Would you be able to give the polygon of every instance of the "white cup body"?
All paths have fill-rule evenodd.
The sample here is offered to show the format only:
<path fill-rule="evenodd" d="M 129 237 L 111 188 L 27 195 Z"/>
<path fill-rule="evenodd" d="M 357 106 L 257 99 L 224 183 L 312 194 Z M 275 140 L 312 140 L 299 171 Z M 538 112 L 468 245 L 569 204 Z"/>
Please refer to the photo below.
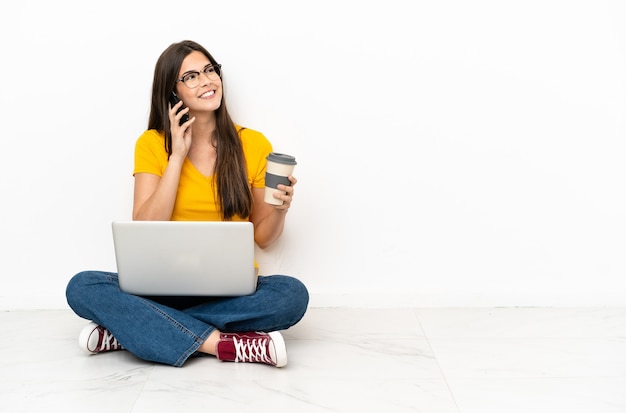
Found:
<path fill-rule="evenodd" d="M 284 195 L 286 192 L 278 189 L 269 187 L 265 187 L 265 190 L 264 201 L 269 204 L 274 205 L 281 205 L 285 202 L 283 200 L 276 198 L 274 198 L 273 194 L 275 193 Z"/>
<path fill-rule="evenodd" d="M 276 162 L 269 159 L 268 158 L 266 170 L 268 174 L 271 174 L 276 176 L 285 178 L 293 174 L 295 166 L 295 162 L 291 163 L 286 163 Z M 265 190 L 264 201 L 269 204 L 274 205 L 281 205 L 285 202 L 280 199 L 274 198 L 274 193 L 285 194 L 286 192 L 274 187 L 266 185 Z M 266 184 L 267 182 L 267 174 L 266 176 Z M 288 185 L 290 183 L 284 183 Z"/>

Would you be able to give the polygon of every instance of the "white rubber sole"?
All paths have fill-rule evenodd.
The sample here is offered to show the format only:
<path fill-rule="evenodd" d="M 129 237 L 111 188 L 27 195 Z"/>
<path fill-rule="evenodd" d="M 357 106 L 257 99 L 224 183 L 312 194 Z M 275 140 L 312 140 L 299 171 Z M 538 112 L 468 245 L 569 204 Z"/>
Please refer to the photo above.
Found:
<path fill-rule="evenodd" d="M 281 333 L 277 331 L 268 333 L 272 341 L 274 346 L 276 359 L 276 367 L 282 367 L 286 365 L 288 361 L 286 347 L 284 339 Z"/>
<path fill-rule="evenodd" d="M 98 326 L 95 322 L 91 322 L 81 330 L 78 341 L 78 345 L 85 353 L 90 354 L 97 354 L 89 350 L 89 342 L 94 331 Z"/>

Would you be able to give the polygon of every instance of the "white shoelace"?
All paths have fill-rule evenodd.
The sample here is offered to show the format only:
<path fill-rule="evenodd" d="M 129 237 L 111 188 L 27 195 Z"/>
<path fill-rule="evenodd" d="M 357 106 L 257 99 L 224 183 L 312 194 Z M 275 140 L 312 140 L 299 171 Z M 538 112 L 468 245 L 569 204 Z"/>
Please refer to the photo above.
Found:
<path fill-rule="evenodd" d="M 235 362 L 260 362 L 274 364 L 267 351 L 267 345 L 270 338 L 263 338 L 239 340 L 236 338 L 233 339 L 236 353 Z"/>
<path fill-rule="evenodd" d="M 121 346 L 117 340 L 107 329 L 103 329 L 103 335 L 100 352 L 101 351 L 108 350 L 116 350 L 120 348 Z"/>

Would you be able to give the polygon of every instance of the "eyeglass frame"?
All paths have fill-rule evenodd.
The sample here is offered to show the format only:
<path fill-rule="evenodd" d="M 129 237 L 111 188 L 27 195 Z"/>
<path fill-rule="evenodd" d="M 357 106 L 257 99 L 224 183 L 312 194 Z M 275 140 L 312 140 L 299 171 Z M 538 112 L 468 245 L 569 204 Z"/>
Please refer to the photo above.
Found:
<path fill-rule="evenodd" d="M 218 63 L 212 64 L 214 63 L 210 63 L 204 67 L 201 71 L 188 71 L 184 73 L 182 77 L 176 80 L 176 83 L 181 82 L 190 89 L 193 89 L 199 86 L 199 84 L 193 87 L 190 87 L 185 83 L 184 78 L 190 74 L 196 74 L 199 78 L 200 74 L 204 74 L 209 80 L 212 80 L 207 73 L 207 69 L 212 68 L 221 80 L 221 69 L 222 65 Z"/>

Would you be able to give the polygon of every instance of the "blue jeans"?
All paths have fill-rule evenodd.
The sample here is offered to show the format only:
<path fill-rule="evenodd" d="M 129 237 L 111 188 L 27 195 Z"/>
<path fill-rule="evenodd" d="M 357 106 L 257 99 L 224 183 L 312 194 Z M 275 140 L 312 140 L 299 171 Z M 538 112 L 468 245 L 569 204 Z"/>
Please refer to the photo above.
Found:
<path fill-rule="evenodd" d="M 262 331 L 267 332 L 286 329 L 300 321 L 307 309 L 309 297 L 306 287 L 296 278 L 283 275 L 259 276 L 256 293 L 248 296 L 212 298 L 204 297 L 150 297 L 133 295 L 120 291 L 117 273 L 97 271 L 84 271 L 75 275 L 68 284 L 66 291 L 67 302 L 78 316 L 93 321 L 109 330 L 125 349 L 145 360 L 181 367 L 190 356 L 192 356 L 213 331 L 217 329 L 223 332 Z"/>

